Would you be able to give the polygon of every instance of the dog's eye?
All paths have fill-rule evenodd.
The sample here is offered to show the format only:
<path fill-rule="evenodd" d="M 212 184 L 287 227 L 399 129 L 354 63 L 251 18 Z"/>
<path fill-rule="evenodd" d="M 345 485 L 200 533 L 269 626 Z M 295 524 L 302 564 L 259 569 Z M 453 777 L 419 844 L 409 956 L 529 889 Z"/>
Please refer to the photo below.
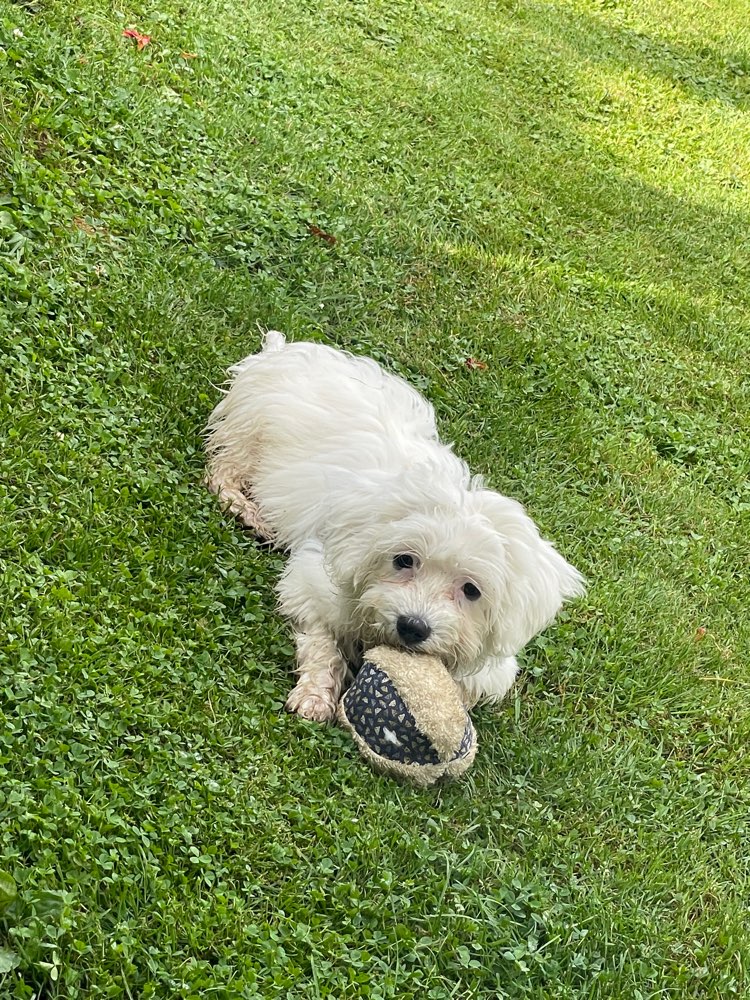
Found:
<path fill-rule="evenodd" d="M 409 554 L 399 554 L 394 557 L 393 562 L 394 568 L 399 570 L 404 569 L 409 569 L 414 567 L 416 563 L 415 557 Z"/>
<path fill-rule="evenodd" d="M 466 582 L 463 586 L 462 590 L 465 597 L 470 601 L 476 601 L 481 597 L 481 593 L 477 586 L 471 582 Z"/>

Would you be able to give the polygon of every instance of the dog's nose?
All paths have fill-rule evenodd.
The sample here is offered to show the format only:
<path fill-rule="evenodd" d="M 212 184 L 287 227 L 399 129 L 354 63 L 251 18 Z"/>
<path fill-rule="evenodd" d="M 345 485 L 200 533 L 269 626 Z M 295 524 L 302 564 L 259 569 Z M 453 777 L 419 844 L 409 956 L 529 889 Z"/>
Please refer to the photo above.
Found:
<path fill-rule="evenodd" d="M 415 646 L 421 643 L 427 639 L 431 633 L 431 628 L 423 619 L 412 616 L 403 615 L 398 617 L 396 624 L 396 629 L 401 640 L 408 646 Z"/>

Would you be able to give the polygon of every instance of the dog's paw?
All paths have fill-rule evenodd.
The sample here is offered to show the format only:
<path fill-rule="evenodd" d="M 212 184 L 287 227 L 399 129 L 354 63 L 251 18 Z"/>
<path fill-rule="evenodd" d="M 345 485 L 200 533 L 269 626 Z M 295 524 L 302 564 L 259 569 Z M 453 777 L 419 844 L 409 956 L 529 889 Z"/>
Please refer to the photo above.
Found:
<path fill-rule="evenodd" d="M 250 503 L 237 503 L 229 503 L 225 509 L 232 513 L 241 527 L 254 535 L 259 544 L 273 548 L 278 547 L 276 534 L 265 522 L 261 517 L 256 506 Z"/>
<path fill-rule="evenodd" d="M 287 711 L 294 713 L 307 720 L 323 723 L 329 722 L 334 719 L 336 711 L 336 703 L 332 692 L 319 689 L 312 690 L 306 685 L 297 685 L 290 693 L 285 706 Z"/>

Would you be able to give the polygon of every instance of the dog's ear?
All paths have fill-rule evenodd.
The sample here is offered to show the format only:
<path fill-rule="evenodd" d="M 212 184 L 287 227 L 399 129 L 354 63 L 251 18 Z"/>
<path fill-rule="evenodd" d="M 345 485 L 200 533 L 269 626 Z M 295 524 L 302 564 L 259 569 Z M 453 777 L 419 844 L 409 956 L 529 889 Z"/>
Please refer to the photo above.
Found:
<path fill-rule="evenodd" d="M 565 600 L 581 595 L 585 588 L 582 575 L 562 557 L 550 543 L 542 539 L 536 526 L 519 503 L 487 489 L 479 489 L 473 495 L 476 510 L 488 520 L 500 539 L 503 550 L 504 565 L 497 568 L 500 585 L 492 629 L 496 655 L 513 656 L 535 635 L 551 623 Z"/>

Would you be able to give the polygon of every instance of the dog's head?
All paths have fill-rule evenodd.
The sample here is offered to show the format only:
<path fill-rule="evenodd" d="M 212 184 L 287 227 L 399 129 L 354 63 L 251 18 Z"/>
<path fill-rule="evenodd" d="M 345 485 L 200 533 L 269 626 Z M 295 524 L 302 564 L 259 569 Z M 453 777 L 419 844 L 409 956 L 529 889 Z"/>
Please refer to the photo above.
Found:
<path fill-rule="evenodd" d="M 348 549 L 352 626 L 366 645 L 385 643 L 439 656 L 450 669 L 467 670 L 489 656 L 513 656 L 538 632 L 551 622 L 565 600 L 583 592 L 582 576 L 544 539 L 520 504 L 483 488 L 466 493 L 460 508 L 414 513 L 384 525 L 370 525 Z"/>

